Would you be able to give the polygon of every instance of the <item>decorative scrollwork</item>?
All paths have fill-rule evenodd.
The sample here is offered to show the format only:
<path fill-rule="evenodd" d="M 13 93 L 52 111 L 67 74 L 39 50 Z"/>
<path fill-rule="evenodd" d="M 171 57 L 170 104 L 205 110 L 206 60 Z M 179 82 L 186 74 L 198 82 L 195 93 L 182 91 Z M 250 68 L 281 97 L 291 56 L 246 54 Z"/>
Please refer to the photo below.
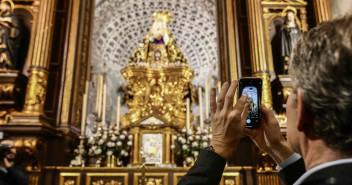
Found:
<path fill-rule="evenodd" d="M 91 185 L 122 185 L 122 182 L 121 182 L 114 180 L 105 180 L 107 181 L 103 180 L 99 180 L 91 183 L 93 184 Z"/>

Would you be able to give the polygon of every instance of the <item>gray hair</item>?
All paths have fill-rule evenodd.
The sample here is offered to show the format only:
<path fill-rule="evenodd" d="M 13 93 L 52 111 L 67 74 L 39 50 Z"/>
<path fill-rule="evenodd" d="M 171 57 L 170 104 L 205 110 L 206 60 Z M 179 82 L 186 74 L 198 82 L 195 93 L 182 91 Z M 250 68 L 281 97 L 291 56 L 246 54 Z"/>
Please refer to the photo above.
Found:
<path fill-rule="evenodd" d="M 323 23 L 317 27 L 303 34 L 292 54 L 290 68 L 294 91 L 298 88 L 302 89 L 304 103 L 308 110 L 314 114 L 314 128 L 316 135 L 322 139 L 328 147 L 350 154 L 352 153 L 352 16 L 347 16 L 336 19 Z"/>

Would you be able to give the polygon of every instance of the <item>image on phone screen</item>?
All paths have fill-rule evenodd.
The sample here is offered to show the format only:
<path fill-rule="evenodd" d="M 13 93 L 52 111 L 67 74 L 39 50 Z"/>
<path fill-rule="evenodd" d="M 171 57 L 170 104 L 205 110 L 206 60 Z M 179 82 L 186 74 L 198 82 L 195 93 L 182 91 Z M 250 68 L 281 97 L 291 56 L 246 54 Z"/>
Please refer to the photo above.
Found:
<path fill-rule="evenodd" d="M 248 95 L 247 102 L 249 104 L 247 117 L 246 122 L 246 127 L 249 128 L 255 128 L 259 126 L 260 126 L 260 109 L 259 107 L 261 103 L 262 89 L 262 80 L 259 78 L 241 78 L 239 84 L 239 90 L 238 97 L 239 99 L 242 95 L 246 94 Z"/>

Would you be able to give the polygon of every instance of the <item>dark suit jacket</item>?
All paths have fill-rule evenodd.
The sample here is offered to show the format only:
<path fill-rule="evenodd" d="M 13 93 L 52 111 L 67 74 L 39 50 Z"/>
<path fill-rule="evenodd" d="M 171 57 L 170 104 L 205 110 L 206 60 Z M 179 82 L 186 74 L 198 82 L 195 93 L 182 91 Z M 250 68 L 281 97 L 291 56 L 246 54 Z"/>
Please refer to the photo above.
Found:
<path fill-rule="evenodd" d="M 302 183 L 302 185 L 352 185 L 352 163 L 344 163 L 346 164 L 341 164 L 330 166 L 326 168 L 321 169 L 313 173 L 306 178 Z M 305 168 L 303 159 L 301 159 L 286 167 L 279 172 L 280 178 L 287 184 L 285 185 L 290 185 L 294 183 L 306 171 Z"/>
<path fill-rule="evenodd" d="M 16 164 L 9 168 L 7 168 L 8 172 L 7 173 L 1 172 L 0 173 L 0 185 L 28 185 L 28 179 L 26 175 L 25 170 L 20 166 Z"/>
<path fill-rule="evenodd" d="M 197 160 L 194 165 L 190 168 L 186 175 L 179 181 L 178 185 L 218 185 L 220 181 L 225 167 L 226 161 L 220 156 L 214 152 L 212 151 L 206 150 L 202 150 L 199 155 Z"/>

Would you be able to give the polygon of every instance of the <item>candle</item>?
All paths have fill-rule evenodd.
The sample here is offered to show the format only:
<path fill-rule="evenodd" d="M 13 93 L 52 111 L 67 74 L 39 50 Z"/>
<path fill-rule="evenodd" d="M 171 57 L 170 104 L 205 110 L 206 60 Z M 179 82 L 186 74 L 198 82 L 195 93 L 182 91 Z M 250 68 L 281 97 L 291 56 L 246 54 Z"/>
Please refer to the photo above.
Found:
<path fill-rule="evenodd" d="M 100 83 L 99 91 L 99 95 L 98 93 L 99 98 L 97 99 L 99 99 L 98 104 L 98 116 L 99 120 L 101 118 L 102 106 L 103 99 L 102 99 L 104 95 L 103 94 L 103 86 L 104 82 L 103 82 L 104 80 L 102 75 L 100 75 L 99 78 L 99 85 Z"/>
<path fill-rule="evenodd" d="M 202 89 L 200 86 L 198 89 L 198 96 L 199 104 L 200 120 L 200 128 L 203 129 L 204 122 L 203 121 L 203 109 L 202 94 Z"/>
<path fill-rule="evenodd" d="M 218 87 L 218 93 L 220 93 L 221 89 L 221 81 L 218 81 L 217 85 Z"/>
<path fill-rule="evenodd" d="M 104 84 L 103 87 L 103 97 L 102 112 L 102 123 L 104 127 L 106 124 L 106 84 Z"/>
<path fill-rule="evenodd" d="M 209 93 L 209 78 L 206 78 L 205 81 L 205 107 L 206 119 L 210 118 L 209 117 L 209 98 L 210 100 Z"/>
<path fill-rule="evenodd" d="M 116 125 L 117 131 L 120 127 L 120 112 L 121 98 L 120 96 L 117 97 L 117 101 L 116 116 Z"/>
<path fill-rule="evenodd" d="M 88 95 L 86 94 L 84 94 L 83 97 L 82 113 L 81 114 L 81 135 L 84 136 L 85 134 L 85 129 L 86 117 L 87 105 Z"/>
<path fill-rule="evenodd" d="M 187 130 L 190 129 L 190 100 L 188 97 L 186 100 L 186 126 Z"/>
<path fill-rule="evenodd" d="M 96 94 L 96 99 L 95 108 L 95 112 L 98 113 L 99 100 L 100 92 L 100 74 L 98 74 L 96 80 L 96 91 L 97 89 Z"/>

